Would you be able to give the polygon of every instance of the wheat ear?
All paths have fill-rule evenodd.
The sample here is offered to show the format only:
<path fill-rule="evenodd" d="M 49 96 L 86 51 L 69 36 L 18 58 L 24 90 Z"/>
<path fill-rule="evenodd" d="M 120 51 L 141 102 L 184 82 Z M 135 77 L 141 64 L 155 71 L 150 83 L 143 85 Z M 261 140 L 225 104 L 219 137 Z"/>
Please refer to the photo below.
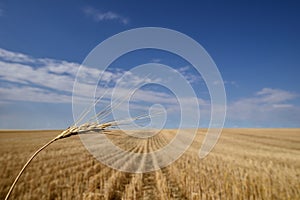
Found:
<path fill-rule="evenodd" d="M 78 127 L 75 126 L 78 123 L 83 120 L 86 115 L 90 112 L 92 107 L 96 105 L 104 96 L 107 93 L 105 92 L 101 97 L 97 98 L 95 102 L 89 107 L 84 110 L 81 114 L 79 118 L 74 124 L 75 125 L 68 128 L 61 133 L 53 139 L 47 143 L 35 152 L 26 163 L 21 170 L 11 186 L 4 200 L 8 200 L 16 184 L 26 168 L 34 158 L 35 157 L 44 149 L 52 143 L 57 140 L 81 133 L 80 132 L 92 131 L 94 130 L 96 131 L 103 130 L 109 127 L 111 127 L 117 124 L 119 122 L 108 122 L 96 125 L 92 125 L 91 123 L 86 123 Z M 98 113 L 95 117 L 91 118 L 92 119 L 98 119 L 101 115 L 102 119 L 107 115 L 111 113 L 112 112 L 107 109 L 111 108 L 111 110 L 121 105 L 130 95 L 128 94 L 122 101 L 123 96 L 116 101 L 122 100 L 118 103 L 114 106 L 109 105 L 103 110 Z M 145 117 L 140 116 L 134 119 L 135 120 L 145 118 Z M 148 73 L 148 75 L 143 78 L 146 79 L 149 75 Z M 82 128 L 86 130 L 81 130 Z M 140 82 L 138 85 L 141 84 Z"/>

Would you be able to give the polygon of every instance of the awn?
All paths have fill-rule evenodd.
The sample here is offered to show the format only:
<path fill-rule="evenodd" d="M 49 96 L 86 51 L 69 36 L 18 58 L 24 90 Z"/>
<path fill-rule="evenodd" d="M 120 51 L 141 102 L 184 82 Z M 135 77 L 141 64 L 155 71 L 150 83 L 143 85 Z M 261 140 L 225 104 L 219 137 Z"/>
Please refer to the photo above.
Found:
<path fill-rule="evenodd" d="M 24 171 L 31 161 L 44 149 L 48 146 L 55 141 L 75 135 L 92 131 L 95 132 L 100 132 L 104 134 L 103 130 L 104 130 L 110 127 L 116 127 L 117 125 L 130 123 L 130 122 L 151 117 L 150 114 L 146 115 L 141 115 L 137 117 L 118 121 L 111 121 L 103 123 L 91 122 L 91 120 L 100 118 L 101 122 L 106 117 L 112 112 L 112 110 L 121 105 L 124 101 L 130 97 L 128 94 L 125 98 L 123 97 L 120 98 L 115 100 L 116 103 L 112 102 L 110 105 L 106 106 L 103 110 L 98 113 L 87 122 L 79 126 L 76 126 L 76 124 L 79 124 L 87 115 L 98 102 L 103 98 L 106 93 L 106 91 L 102 96 L 96 99 L 96 101 L 85 110 L 83 112 L 75 123 L 71 126 L 58 135 L 43 146 L 34 153 L 25 164 L 15 179 L 8 192 L 6 196 L 5 200 L 8 200 L 16 184 Z M 154 113 L 157 114 L 161 114 L 159 113 Z M 114 104 L 114 106 L 111 105 Z"/>

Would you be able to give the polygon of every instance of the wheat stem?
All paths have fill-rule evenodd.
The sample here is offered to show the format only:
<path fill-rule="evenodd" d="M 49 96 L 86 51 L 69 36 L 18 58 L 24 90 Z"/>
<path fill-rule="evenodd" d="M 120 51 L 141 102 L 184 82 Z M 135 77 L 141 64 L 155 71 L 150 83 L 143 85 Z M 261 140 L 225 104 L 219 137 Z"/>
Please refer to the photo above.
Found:
<path fill-rule="evenodd" d="M 58 139 L 56 138 L 54 138 L 39 149 L 33 154 L 23 167 L 16 178 L 15 179 L 8 192 L 5 198 L 5 200 L 8 200 L 10 195 L 19 179 L 23 173 L 26 168 L 36 155 L 41 151 L 52 143 Z"/>
<path fill-rule="evenodd" d="M 23 167 L 16 178 L 15 179 L 8 192 L 4 200 L 8 200 L 16 184 L 26 168 L 34 158 L 38 154 L 44 149 L 52 143 L 57 140 L 71 136 L 83 131 L 103 130 L 107 128 L 117 124 L 117 122 L 111 121 L 113 122 L 108 122 L 96 125 L 89 123 L 84 124 L 78 127 L 77 126 L 78 123 L 82 121 L 95 105 L 105 96 L 106 92 L 102 95 L 103 96 L 97 98 L 95 102 L 94 102 L 81 113 L 77 121 L 75 121 L 74 125 L 68 128 L 61 133 L 53 139 L 51 140 L 35 152 L 29 159 Z M 106 118 L 112 111 L 112 110 L 118 107 L 125 101 L 129 98 L 131 94 L 129 93 L 128 95 L 119 97 L 109 105 L 107 106 L 101 111 L 89 120 L 96 119 L 98 119 L 99 116 L 102 120 Z M 136 89 L 142 86 L 143 81 L 141 81 L 141 82 L 135 85 L 132 89 L 136 88 Z M 139 117 L 132 119 L 130 120 L 132 121 L 136 121 L 134 120 L 145 118 L 145 116 L 139 116 Z M 144 77 L 145 80 L 149 75 L 149 74 Z M 120 120 L 120 122 L 124 121 L 125 120 Z M 81 129 L 85 129 L 86 130 L 81 130 Z M 116 102 L 114 105 L 112 104 Z"/>

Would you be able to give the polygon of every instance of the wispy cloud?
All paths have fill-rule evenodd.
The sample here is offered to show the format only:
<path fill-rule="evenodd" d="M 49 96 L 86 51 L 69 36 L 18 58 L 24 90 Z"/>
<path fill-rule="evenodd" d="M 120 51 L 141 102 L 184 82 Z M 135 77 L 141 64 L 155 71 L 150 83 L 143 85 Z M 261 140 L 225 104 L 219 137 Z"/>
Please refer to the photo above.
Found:
<path fill-rule="evenodd" d="M 273 107 L 276 108 L 283 108 L 283 109 L 287 108 L 291 108 L 295 107 L 291 104 L 273 104 Z"/>
<path fill-rule="evenodd" d="M 36 58 L 20 53 L 0 49 L 0 103 L 2 108 L 17 101 L 30 102 L 43 102 L 55 105 L 63 103 L 71 103 L 74 80 L 81 64 L 65 61 L 46 58 Z M 250 96 L 233 101 L 228 103 L 227 109 L 227 121 L 233 124 L 247 125 L 276 126 L 299 126 L 300 113 L 300 109 L 299 105 L 295 103 L 299 95 L 290 91 L 280 89 L 268 88 L 264 88 Z M 144 105 L 157 104 L 162 104 L 170 113 L 180 113 L 180 107 L 175 96 L 169 93 L 153 89 L 144 89 L 142 88 L 133 95 L 131 107 L 137 111 L 147 111 L 148 107 Z M 107 88 L 99 87 L 96 94 L 102 95 L 106 90 L 108 95 L 104 97 L 104 102 L 109 104 L 109 99 L 115 85 L 122 76 L 126 73 L 125 82 L 127 86 L 136 85 L 141 82 L 162 82 L 163 80 L 152 77 L 140 77 L 130 72 L 126 72 L 119 68 L 114 71 L 104 71 L 102 81 L 105 83 L 110 83 Z M 94 87 L 94 81 L 98 80 L 98 76 L 102 71 L 95 68 L 84 68 L 80 74 L 83 81 L 82 88 L 89 88 Z M 210 101 L 205 99 L 197 98 L 201 115 L 201 121 L 209 122 L 210 114 Z M 185 76 L 192 80 L 192 74 L 187 66 L 178 70 Z M 117 96 L 121 97 L 128 93 L 129 88 L 123 87 L 121 83 Z M 187 96 L 181 98 L 181 102 L 189 107 L 191 101 L 196 100 L 191 97 Z M 85 89 L 83 89 L 82 97 L 85 97 Z"/>
<path fill-rule="evenodd" d="M 92 7 L 88 6 L 83 9 L 83 12 L 89 17 L 90 17 L 97 22 L 106 21 L 117 21 L 124 25 L 127 25 L 129 22 L 129 18 L 127 17 L 125 17 L 115 12 L 111 11 L 102 12 Z"/>
<path fill-rule="evenodd" d="M 200 74 L 197 74 L 197 72 L 192 72 L 194 71 L 192 66 L 187 66 L 189 65 L 181 67 L 178 69 L 179 73 L 180 73 L 184 76 L 187 81 L 191 84 L 199 82 L 203 80 Z"/>
<path fill-rule="evenodd" d="M 227 117 L 227 121 L 233 122 L 237 122 L 240 124 L 256 125 L 265 126 L 299 126 L 300 113 L 300 109 L 299 105 L 293 104 L 289 101 L 295 100 L 298 96 L 298 95 L 292 92 L 284 90 L 279 89 L 267 88 L 263 88 L 263 89 L 255 93 L 252 97 L 244 98 L 231 102 L 228 106 Z"/>
<path fill-rule="evenodd" d="M 102 78 L 95 95 L 100 96 L 105 95 L 96 109 L 102 109 L 111 103 L 111 95 L 115 88 L 115 86 L 122 76 L 125 85 L 120 84 L 115 97 L 118 99 L 124 99 L 129 94 L 133 94 L 130 98 L 130 111 L 134 116 L 135 114 L 148 113 L 149 106 L 155 104 L 163 105 L 172 118 L 175 116 L 180 119 L 180 106 L 174 94 L 152 88 L 135 88 L 135 86 L 142 86 L 138 83 L 163 83 L 167 80 L 154 76 L 144 76 L 135 74 L 130 71 L 125 71 L 120 68 L 109 70 L 104 72 L 99 69 L 86 67 L 81 68 L 81 72 L 78 77 L 77 72 L 81 65 L 77 63 L 46 58 L 36 58 L 20 53 L 0 49 L 0 96 L 1 108 L 0 117 L 9 121 L 3 111 L 6 107 L 10 109 L 15 107 L 11 105 L 29 104 L 36 105 L 35 103 L 46 103 L 52 107 L 53 105 L 60 106 L 63 104 L 71 104 L 72 100 L 73 85 L 76 77 L 80 79 L 80 101 L 87 103 L 91 101 L 87 92 L 94 89 L 100 74 L 102 74 Z M 190 117 L 194 118 L 195 109 L 190 108 L 191 102 L 199 101 L 199 106 L 209 108 L 209 102 L 199 98 L 194 98 L 184 95 L 181 99 L 181 104 L 185 105 L 185 110 L 189 109 Z M 121 106 L 117 108 L 124 112 L 128 112 Z M 101 84 L 107 87 L 99 87 Z M 18 113 L 14 116 L 18 119 Z"/>
<path fill-rule="evenodd" d="M 46 58 L 34 58 L 25 54 L 0 49 L 0 78 L 1 84 L 0 88 L 1 100 L 27 101 L 38 102 L 59 103 L 70 102 L 73 89 L 73 86 L 80 64 L 66 61 Z M 121 96 L 126 94 L 132 85 L 137 85 L 141 83 L 162 82 L 165 81 L 155 77 L 141 77 L 129 71 L 125 71 L 120 68 L 114 69 L 114 71 L 106 71 L 104 72 L 99 69 L 94 68 L 82 67 L 79 79 L 85 81 L 81 83 L 83 88 L 89 88 L 94 87 L 94 83 L 98 81 L 99 74 L 102 74 L 101 81 L 103 85 L 110 83 L 109 87 L 103 88 L 99 88 L 97 92 L 100 95 L 107 90 L 107 94 L 111 94 L 114 86 L 119 80 L 122 77 L 127 86 L 122 89 L 123 85 L 120 83 L 118 91 Z M 157 91 L 140 89 L 135 97 L 134 101 L 151 101 L 157 103 L 164 103 L 175 104 L 176 100 L 172 95 Z"/>
<path fill-rule="evenodd" d="M 263 88 L 262 90 L 256 93 L 256 94 L 259 98 L 259 100 L 265 103 L 271 103 L 271 104 L 284 102 L 295 98 L 298 96 L 294 93 L 288 91 L 276 89 L 268 88 Z"/>
<path fill-rule="evenodd" d="M 71 96 L 76 73 L 81 64 L 59 60 L 44 58 L 42 59 L 38 58 L 34 58 L 25 54 L 0 49 L 0 78 L 1 84 L 0 88 L 1 100 L 6 100 L 39 102 L 58 103 L 71 102 Z"/>
<path fill-rule="evenodd" d="M 13 52 L 3 49 L 0 48 L 0 59 L 4 61 L 12 62 L 23 63 L 30 63 L 35 62 L 35 60 L 29 56 L 21 53 Z"/>
<path fill-rule="evenodd" d="M 159 58 L 154 58 L 149 61 L 155 63 L 159 63 L 163 60 Z"/>

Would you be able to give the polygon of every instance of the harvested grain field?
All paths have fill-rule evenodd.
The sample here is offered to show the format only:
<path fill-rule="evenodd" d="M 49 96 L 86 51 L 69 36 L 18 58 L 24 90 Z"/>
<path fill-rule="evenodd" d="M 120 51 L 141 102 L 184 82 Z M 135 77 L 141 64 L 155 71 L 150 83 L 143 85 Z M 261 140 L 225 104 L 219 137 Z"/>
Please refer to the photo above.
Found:
<path fill-rule="evenodd" d="M 156 199 L 300 199 L 300 129 L 224 129 L 218 143 L 210 154 L 204 160 L 199 160 L 198 151 L 207 130 L 200 129 L 191 147 L 173 164 L 158 171 L 141 174 L 127 173 L 112 169 L 102 164 L 90 155 L 81 142 L 79 136 L 74 136 L 56 141 L 38 155 L 28 167 L 20 179 L 11 195 L 11 199 Z M 0 198 L 3 199 L 17 174 L 32 153 L 59 133 L 59 131 L 0 131 Z M 112 131 L 109 137 L 115 144 L 126 150 L 136 152 L 150 152 L 160 148 L 168 143 L 175 135 L 175 130 L 164 130 L 149 139 L 137 139 L 123 134 L 118 131 Z M 136 163 L 141 166 L 146 163 Z M 152 162 L 157 162 L 154 157 Z"/>

